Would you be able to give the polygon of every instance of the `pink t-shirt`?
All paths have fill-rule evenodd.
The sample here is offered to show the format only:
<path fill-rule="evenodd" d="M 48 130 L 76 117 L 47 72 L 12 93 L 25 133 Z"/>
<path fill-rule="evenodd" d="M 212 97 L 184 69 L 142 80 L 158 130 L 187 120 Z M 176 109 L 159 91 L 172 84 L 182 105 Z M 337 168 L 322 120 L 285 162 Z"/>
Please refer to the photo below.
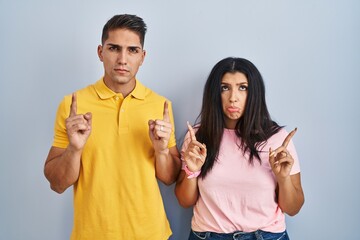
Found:
<path fill-rule="evenodd" d="M 281 232 L 286 229 L 285 220 L 285 215 L 277 204 L 275 191 L 276 185 L 276 181 L 268 161 L 268 148 L 275 149 L 281 145 L 288 133 L 283 129 L 271 137 L 261 149 L 259 154 L 262 161 L 261 165 L 255 157 L 253 165 L 249 164 L 248 159 L 248 153 L 244 155 L 242 150 L 238 146 L 236 141 L 239 141 L 234 130 L 226 129 L 225 128 L 220 148 L 219 156 L 212 169 L 203 180 L 199 176 L 198 185 L 200 194 L 197 202 L 193 210 L 194 214 L 192 220 L 192 230 L 201 232 L 208 231 L 222 233 L 230 233 L 236 231 L 252 232 L 259 229 L 271 232 Z M 287 148 L 294 160 L 294 164 L 291 171 L 291 175 L 301 172 L 296 151 L 292 140 Z M 182 148 L 182 154 L 190 141 L 189 134 L 187 134 Z"/>

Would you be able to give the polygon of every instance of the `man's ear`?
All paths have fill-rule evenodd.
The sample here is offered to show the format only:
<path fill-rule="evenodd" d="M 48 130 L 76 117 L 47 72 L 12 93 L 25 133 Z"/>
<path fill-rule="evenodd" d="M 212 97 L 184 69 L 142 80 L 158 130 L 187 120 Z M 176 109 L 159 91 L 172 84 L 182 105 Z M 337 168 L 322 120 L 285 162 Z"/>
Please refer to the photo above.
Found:
<path fill-rule="evenodd" d="M 146 54 L 146 50 L 143 50 L 142 59 L 140 66 L 142 65 L 145 59 Z"/>
<path fill-rule="evenodd" d="M 98 45 L 98 46 L 97 50 L 98 56 L 101 62 L 103 62 L 103 58 L 102 53 L 103 49 L 102 45 Z"/>

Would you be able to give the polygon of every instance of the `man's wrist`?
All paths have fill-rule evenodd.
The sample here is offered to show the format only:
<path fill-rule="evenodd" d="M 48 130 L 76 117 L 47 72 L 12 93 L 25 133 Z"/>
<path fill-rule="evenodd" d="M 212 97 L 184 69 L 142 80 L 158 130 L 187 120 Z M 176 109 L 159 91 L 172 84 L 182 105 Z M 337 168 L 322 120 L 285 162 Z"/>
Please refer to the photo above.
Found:
<path fill-rule="evenodd" d="M 168 155 L 169 154 L 169 150 L 167 147 L 166 149 L 158 151 L 155 152 L 156 155 Z"/>

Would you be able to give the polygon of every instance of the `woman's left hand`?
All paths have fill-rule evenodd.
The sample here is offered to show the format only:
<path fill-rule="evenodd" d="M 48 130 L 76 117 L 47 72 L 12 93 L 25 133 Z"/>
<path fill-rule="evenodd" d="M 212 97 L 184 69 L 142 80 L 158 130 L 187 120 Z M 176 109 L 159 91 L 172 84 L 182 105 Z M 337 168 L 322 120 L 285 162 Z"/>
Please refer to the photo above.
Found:
<path fill-rule="evenodd" d="M 297 128 L 296 128 L 292 131 L 291 131 L 285 139 L 281 146 L 274 150 L 269 149 L 269 159 L 270 165 L 278 181 L 285 178 L 289 176 L 294 162 L 294 160 L 289 152 L 288 153 L 287 147 L 292 137 L 293 137 L 297 130 Z"/>

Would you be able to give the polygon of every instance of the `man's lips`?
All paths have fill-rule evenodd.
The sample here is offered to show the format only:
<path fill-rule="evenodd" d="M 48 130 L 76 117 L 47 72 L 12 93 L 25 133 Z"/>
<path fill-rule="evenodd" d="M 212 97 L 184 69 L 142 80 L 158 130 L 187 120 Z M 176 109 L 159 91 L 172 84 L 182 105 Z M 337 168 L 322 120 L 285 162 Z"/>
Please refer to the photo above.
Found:
<path fill-rule="evenodd" d="M 115 68 L 114 70 L 119 73 L 126 73 L 129 71 L 127 69 L 119 68 Z"/>

